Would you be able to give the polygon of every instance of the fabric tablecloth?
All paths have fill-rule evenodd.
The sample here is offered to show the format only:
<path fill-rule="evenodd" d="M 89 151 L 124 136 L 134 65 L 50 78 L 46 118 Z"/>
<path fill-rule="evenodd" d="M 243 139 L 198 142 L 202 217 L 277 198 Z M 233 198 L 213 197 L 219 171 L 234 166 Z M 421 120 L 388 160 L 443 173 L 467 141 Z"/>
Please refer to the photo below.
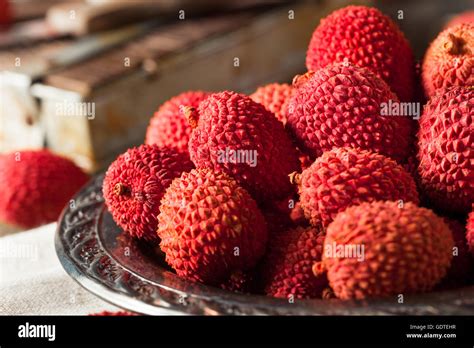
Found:
<path fill-rule="evenodd" d="M 56 229 L 56 222 L 31 230 L 0 237 L 0 315 L 84 315 L 93 314 L 103 311 L 115 312 L 123 310 L 102 300 L 85 290 L 66 273 L 57 258 L 54 246 L 54 236 Z M 164 309 L 162 314 L 172 314 Z"/>

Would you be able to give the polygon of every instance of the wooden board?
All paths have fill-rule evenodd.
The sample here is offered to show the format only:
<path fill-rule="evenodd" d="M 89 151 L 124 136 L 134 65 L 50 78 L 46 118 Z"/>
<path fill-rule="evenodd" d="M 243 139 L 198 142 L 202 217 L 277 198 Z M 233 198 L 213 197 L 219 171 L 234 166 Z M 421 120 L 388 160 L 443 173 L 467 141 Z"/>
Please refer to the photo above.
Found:
<path fill-rule="evenodd" d="M 83 63 L 47 76 L 44 82 L 48 85 L 80 93 L 85 97 L 93 91 L 139 69 L 147 59 L 157 60 L 167 55 L 180 53 L 215 35 L 228 32 L 249 20 L 249 16 L 242 16 L 221 16 L 198 20 L 190 20 L 160 28 L 145 36 L 100 55 Z"/>

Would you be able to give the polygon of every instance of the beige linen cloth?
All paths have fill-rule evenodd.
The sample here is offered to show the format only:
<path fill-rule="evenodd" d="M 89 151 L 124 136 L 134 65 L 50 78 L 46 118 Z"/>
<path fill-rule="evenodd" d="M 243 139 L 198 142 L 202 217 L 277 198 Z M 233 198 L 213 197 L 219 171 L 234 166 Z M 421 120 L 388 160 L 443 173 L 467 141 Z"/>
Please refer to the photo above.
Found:
<path fill-rule="evenodd" d="M 66 273 L 57 258 L 54 246 L 54 236 L 56 229 L 56 222 L 31 230 L 0 237 L 0 315 L 86 315 L 106 311 L 116 312 L 123 309 L 111 305 L 85 290 Z M 163 314 L 171 314 L 167 310 L 163 310 Z"/>

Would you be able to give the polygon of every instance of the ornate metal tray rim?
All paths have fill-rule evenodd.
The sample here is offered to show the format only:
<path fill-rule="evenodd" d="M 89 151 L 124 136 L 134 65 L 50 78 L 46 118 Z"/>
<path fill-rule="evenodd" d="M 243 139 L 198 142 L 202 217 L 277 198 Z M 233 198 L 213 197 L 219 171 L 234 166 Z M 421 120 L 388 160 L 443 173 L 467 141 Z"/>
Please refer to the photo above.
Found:
<path fill-rule="evenodd" d="M 99 175 L 91 180 L 73 199 L 74 205 L 66 206 L 59 219 L 55 241 L 56 252 L 61 263 L 68 274 L 84 288 L 107 302 L 130 311 L 148 315 L 179 314 L 187 313 L 192 314 L 230 315 L 235 314 L 264 315 L 393 315 L 474 315 L 474 286 L 452 290 L 405 296 L 404 304 L 400 304 L 393 299 L 378 299 L 363 301 L 322 300 L 318 299 L 289 301 L 258 295 L 239 294 L 192 282 L 192 289 L 185 291 L 179 288 L 189 283 L 173 274 L 176 287 L 150 281 L 116 261 L 104 247 L 98 231 L 98 223 L 105 208 L 101 191 L 103 175 Z"/>

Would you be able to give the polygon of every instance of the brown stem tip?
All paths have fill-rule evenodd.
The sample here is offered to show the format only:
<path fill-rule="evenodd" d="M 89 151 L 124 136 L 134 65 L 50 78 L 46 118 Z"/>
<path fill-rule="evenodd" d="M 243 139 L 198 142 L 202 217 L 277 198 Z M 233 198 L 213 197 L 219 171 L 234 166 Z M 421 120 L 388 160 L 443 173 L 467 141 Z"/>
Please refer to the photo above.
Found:
<path fill-rule="evenodd" d="M 125 185 L 121 183 L 117 183 L 114 187 L 114 193 L 118 196 L 120 195 L 124 195 L 129 192 L 129 190 Z"/>
<path fill-rule="evenodd" d="M 336 298 L 334 291 L 329 287 L 328 287 L 324 289 L 323 288 L 322 294 L 322 298 L 325 299 L 332 299 Z"/>
<path fill-rule="evenodd" d="M 302 85 L 308 81 L 314 74 L 314 72 L 313 71 L 309 71 L 302 75 L 297 75 L 293 78 L 292 83 L 293 87 L 296 88 L 300 87 Z"/>
<path fill-rule="evenodd" d="M 326 273 L 326 269 L 324 263 L 321 261 L 313 264 L 312 269 L 313 274 L 317 277 L 324 275 Z"/>
<path fill-rule="evenodd" d="M 449 54 L 454 55 L 459 55 L 464 53 L 465 40 L 462 38 L 455 35 L 449 32 L 448 36 L 448 40 L 444 43 L 443 47 Z"/>
<path fill-rule="evenodd" d="M 186 118 L 191 128 L 196 128 L 198 123 L 199 117 L 198 113 L 195 107 L 187 106 L 185 107 L 184 108 L 184 115 Z"/>
<path fill-rule="evenodd" d="M 295 171 L 288 175 L 290 180 L 290 183 L 293 184 L 299 185 L 301 180 L 301 174 Z"/>

